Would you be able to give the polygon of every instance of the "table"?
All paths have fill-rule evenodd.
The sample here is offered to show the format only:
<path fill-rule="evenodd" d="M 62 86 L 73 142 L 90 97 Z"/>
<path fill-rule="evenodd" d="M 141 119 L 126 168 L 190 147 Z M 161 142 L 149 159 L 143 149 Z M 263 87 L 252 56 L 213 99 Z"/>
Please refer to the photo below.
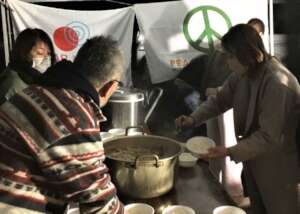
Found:
<path fill-rule="evenodd" d="M 155 214 L 161 214 L 163 209 L 170 205 L 185 205 L 191 207 L 195 210 L 197 214 L 212 214 L 214 208 L 218 206 L 225 205 L 235 205 L 228 195 L 222 187 L 220 183 L 215 179 L 209 170 L 208 165 L 209 164 L 201 160 L 200 159 L 195 166 L 191 168 L 186 168 L 178 167 L 176 170 L 176 175 L 175 183 L 173 189 L 169 192 L 162 196 L 150 199 L 131 199 L 124 196 L 120 196 L 121 201 L 126 204 L 140 202 L 149 204 L 155 208 Z"/>

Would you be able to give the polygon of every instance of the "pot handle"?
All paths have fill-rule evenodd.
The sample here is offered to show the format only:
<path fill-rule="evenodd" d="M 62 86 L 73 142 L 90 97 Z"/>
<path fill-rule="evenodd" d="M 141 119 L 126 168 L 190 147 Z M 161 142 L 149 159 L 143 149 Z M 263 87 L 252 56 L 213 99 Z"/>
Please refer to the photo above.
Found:
<path fill-rule="evenodd" d="M 116 90 L 115 93 L 117 93 L 124 94 L 124 90 L 120 88 Z"/>
<path fill-rule="evenodd" d="M 127 128 L 126 126 L 125 132 L 125 136 L 128 136 L 130 128 L 131 129 L 139 129 L 141 131 L 142 135 L 146 135 L 145 134 L 143 126 L 128 126 Z"/>
<path fill-rule="evenodd" d="M 158 87 L 154 87 L 156 88 L 152 89 L 147 100 L 150 100 L 153 95 L 155 91 L 157 91 L 157 95 L 151 106 L 148 111 L 146 115 L 144 120 L 144 124 L 146 124 L 154 109 L 157 105 L 159 100 L 161 97 L 163 93 L 163 89 Z"/>
<path fill-rule="evenodd" d="M 155 166 L 157 168 L 163 166 L 163 162 L 161 161 L 159 161 L 159 157 L 156 155 L 139 155 L 141 156 L 137 156 L 135 160 L 134 164 L 136 168 L 139 166 Z"/>

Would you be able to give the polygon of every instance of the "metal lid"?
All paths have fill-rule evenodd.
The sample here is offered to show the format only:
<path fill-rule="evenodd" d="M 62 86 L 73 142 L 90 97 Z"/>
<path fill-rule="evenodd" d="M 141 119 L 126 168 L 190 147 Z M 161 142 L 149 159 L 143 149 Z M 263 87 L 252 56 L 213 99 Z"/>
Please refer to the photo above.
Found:
<path fill-rule="evenodd" d="M 109 100 L 109 102 L 134 102 L 143 101 L 144 99 L 144 94 L 141 90 L 134 88 L 121 88 L 117 90 L 116 91 L 111 97 Z"/>

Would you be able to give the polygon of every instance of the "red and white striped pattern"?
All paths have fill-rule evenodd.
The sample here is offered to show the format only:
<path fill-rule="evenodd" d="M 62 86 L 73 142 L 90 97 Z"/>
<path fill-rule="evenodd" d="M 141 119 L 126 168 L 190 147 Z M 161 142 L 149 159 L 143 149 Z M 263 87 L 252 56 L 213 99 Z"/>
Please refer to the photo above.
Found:
<path fill-rule="evenodd" d="M 31 86 L 15 96 L 8 102 L 1 106 L 0 119 L 0 213 L 7 213 L 6 210 L 22 213 L 43 213 L 47 212 L 62 213 L 67 201 L 79 202 L 81 209 L 86 213 L 92 210 L 97 213 L 116 214 L 123 213 L 123 206 L 117 198 L 115 186 L 111 183 L 107 167 L 103 162 L 105 158 L 99 128 L 96 124 L 99 124 L 99 112 L 94 112 L 93 108 L 85 99 L 75 92 L 70 90 L 49 88 L 43 88 L 36 86 Z"/>

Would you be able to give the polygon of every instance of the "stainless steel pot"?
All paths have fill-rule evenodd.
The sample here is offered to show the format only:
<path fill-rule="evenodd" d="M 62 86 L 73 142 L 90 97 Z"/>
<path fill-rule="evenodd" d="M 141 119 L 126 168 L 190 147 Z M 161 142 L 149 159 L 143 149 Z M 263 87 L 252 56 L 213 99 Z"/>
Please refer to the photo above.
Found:
<path fill-rule="evenodd" d="M 110 170 L 110 174 L 114 183 L 117 187 L 118 192 L 124 195 L 134 198 L 150 198 L 159 196 L 171 190 L 174 184 L 174 174 L 176 162 L 181 151 L 181 145 L 176 141 L 168 138 L 151 135 L 145 136 L 127 136 L 111 140 L 104 145 L 106 156 L 106 163 Z"/>
<path fill-rule="evenodd" d="M 147 123 L 147 121 L 151 115 L 159 100 L 162 95 L 163 91 L 161 88 L 156 88 L 152 89 L 148 94 L 148 92 L 133 88 L 121 88 L 112 95 L 104 109 L 104 113 L 109 119 L 107 127 L 110 128 L 125 128 L 129 126 L 134 126 L 143 125 Z"/>

